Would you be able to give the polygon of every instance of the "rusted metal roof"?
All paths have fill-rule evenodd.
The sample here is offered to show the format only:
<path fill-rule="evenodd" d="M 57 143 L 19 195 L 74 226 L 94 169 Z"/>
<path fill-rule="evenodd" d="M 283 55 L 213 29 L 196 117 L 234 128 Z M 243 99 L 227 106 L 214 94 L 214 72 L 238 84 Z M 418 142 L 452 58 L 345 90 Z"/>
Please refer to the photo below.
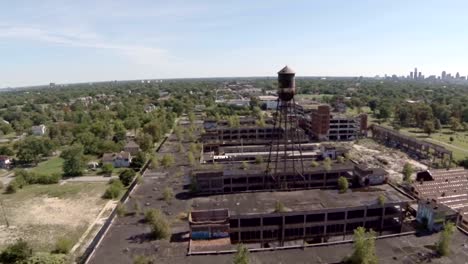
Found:
<path fill-rule="evenodd" d="M 278 72 L 278 74 L 295 74 L 295 71 L 288 66 L 286 65 L 285 67 Z"/>

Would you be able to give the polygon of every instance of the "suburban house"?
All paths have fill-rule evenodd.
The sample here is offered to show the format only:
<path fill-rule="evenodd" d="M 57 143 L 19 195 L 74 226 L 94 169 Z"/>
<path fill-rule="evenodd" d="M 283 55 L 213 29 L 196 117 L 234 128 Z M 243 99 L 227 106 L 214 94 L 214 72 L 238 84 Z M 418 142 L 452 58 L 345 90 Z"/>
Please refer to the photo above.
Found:
<path fill-rule="evenodd" d="M 46 131 L 46 126 L 42 124 L 37 126 L 32 126 L 31 130 L 33 135 L 40 136 L 41 136 L 45 135 Z"/>
<path fill-rule="evenodd" d="M 128 152 L 122 151 L 119 153 L 104 153 L 102 159 L 102 163 L 105 164 L 112 164 L 115 168 L 124 167 L 129 167 L 131 162 L 132 158 L 131 154 Z"/>
<path fill-rule="evenodd" d="M 138 144 L 135 141 L 131 140 L 132 141 L 128 141 L 124 147 L 124 151 L 127 152 L 128 152 L 132 155 L 136 155 L 140 150 L 140 148 Z"/>
<path fill-rule="evenodd" d="M 5 169 L 6 169 L 10 168 L 12 161 L 8 156 L 0 155 L 0 168 Z"/>

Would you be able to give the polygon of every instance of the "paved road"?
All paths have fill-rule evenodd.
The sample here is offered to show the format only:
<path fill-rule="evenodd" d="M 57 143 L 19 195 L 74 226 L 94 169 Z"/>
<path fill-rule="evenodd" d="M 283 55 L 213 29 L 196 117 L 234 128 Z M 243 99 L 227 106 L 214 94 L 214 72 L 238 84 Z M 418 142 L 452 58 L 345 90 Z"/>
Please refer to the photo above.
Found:
<path fill-rule="evenodd" d="M 61 180 L 61 182 L 107 182 L 111 179 L 116 179 L 119 177 L 117 176 L 108 177 L 100 176 L 79 176 L 81 177 L 77 177 L 69 178 Z"/>

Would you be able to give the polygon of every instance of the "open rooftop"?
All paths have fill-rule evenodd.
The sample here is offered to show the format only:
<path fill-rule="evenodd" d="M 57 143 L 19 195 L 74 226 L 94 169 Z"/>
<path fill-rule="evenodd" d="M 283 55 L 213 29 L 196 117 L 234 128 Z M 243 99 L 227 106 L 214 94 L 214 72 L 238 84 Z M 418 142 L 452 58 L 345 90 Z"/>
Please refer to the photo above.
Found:
<path fill-rule="evenodd" d="M 224 208 L 229 210 L 231 216 L 238 215 L 253 214 L 270 213 L 274 212 L 277 201 L 281 202 L 287 211 L 305 211 L 335 208 L 353 207 L 373 205 L 378 203 L 378 197 L 383 194 L 386 203 L 396 203 L 410 201 L 407 197 L 397 191 L 388 185 L 382 185 L 374 187 L 355 189 L 350 190 L 345 193 L 339 193 L 338 190 L 322 190 L 318 189 L 293 191 L 272 192 L 236 193 L 194 198 L 192 205 L 195 210 L 205 210 L 220 209 Z"/>

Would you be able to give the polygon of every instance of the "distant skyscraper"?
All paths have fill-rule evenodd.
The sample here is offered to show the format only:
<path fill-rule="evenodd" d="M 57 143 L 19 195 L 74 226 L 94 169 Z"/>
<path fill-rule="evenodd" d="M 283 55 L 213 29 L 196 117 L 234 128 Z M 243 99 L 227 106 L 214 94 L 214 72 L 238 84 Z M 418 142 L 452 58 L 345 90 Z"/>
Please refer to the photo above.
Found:
<path fill-rule="evenodd" d="M 418 74 L 417 76 L 418 72 L 416 67 L 414 70 L 414 75 L 413 75 L 415 80 L 416 79 L 417 79 Z"/>
<path fill-rule="evenodd" d="M 411 72 L 410 73 L 410 79 L 413 79 L 414 78 L 413 74 L 415 73 Z"/>
<path fill-rule="evenodd" d="M 441 79 L 444 80 L 446 79 L 446 71 L 443 71 L 441 75 Z"/>
<path fill-rule="evenodd" d="M 460 79 L 460 75 L 458 71 L 456 74 L 456 79 Z"/>
<path fill-rule="evenodd" d="M 418 75 L 418 79 L 422 79 L 422 72 L 419 72 Z"/>

